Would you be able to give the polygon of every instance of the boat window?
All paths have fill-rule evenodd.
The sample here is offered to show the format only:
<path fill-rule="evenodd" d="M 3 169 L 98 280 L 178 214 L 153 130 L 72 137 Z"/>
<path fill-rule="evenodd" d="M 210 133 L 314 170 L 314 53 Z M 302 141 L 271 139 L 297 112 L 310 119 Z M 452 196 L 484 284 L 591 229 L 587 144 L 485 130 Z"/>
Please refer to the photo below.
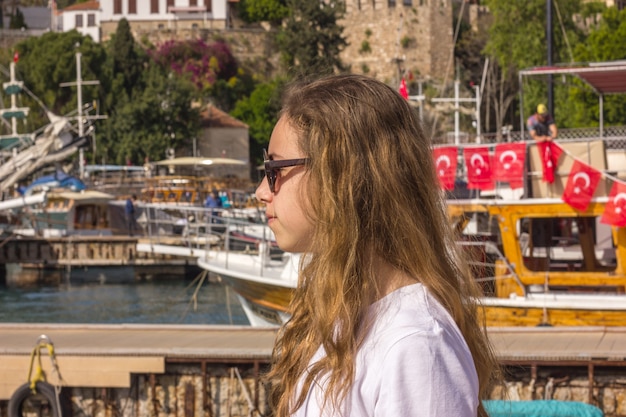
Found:
<path fill-rule="evenodd" d="M 520 221 L 518 239 L 525 267 L 532 271 L 585 271 L 589 272 L 612 271 L 616 269 L 616 252 L 610 226 L 600 223 L 598 217 L 582 217 L 524 218 Z"/>

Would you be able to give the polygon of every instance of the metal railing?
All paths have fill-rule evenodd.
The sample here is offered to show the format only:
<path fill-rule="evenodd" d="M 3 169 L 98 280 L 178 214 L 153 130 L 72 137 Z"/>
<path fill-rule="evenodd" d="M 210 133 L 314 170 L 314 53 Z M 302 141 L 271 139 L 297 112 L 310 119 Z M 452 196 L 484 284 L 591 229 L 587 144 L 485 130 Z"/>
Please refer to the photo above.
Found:
<path fill-rule="evenodd" d="M 557 141 L 569 140 L 592 139 L 597 139 L 612 140 L 612 143 L 616 145 L 615 149 L 622 149 L 626 148 L 626 126 L 604 126 L 602 136 L 598 127 L 559 129 Z M 522 136 L 521 131 L 506 131 L 502 133 L 485 133 L 480 135 L 480 139 L 474 132 L 463 132 L 459 135 L 460 141 L 460 146 L 482 144 L 493 144 L 505 142 L 518 142 L 522 140 Z M 440 136 L 433 138 L 434 145 L 454 144 L 454 136 L 450 134 L 445 136 Z M 526 130 L 524 133 L 524 140 L 531 140 L 530 136 Z"/>
<path fill-rule="evenodd" d="M 167 204 L 149 203 L 141 206 L 142 213 L 136 221 L 151 244 L 181 246 L 191 249 L 235 250 L 253 253 L 258 252 L 261 242 L 268 242 L 271 246 L 274 236 L 264 222 L 264 213 L 259 209 L 239 209 L 235 208 L 227 209 L 220 209 L 191 206 L 179 206 Z"/>

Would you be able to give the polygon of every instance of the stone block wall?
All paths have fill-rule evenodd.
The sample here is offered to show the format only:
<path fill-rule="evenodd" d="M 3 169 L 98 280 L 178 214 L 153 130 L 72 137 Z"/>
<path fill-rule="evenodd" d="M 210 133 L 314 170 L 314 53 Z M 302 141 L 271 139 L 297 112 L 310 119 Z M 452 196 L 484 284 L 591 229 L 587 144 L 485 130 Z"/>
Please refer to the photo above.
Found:
<path fill-rule="evenodd" d="M 498 387 L 492 392 L 491 399 L 512 401 L 545 400 L 575 401 L 593 405 L 601 409 L 606 417 L 626 417 L 626 369 L 621 362 L 617 362 L 618 366 L 612 367 L 596 367 L 591 371 L 586 367 L 561 366 L 547 367 L 539 367 L 535 371 L 527 367 L 512 367 L 506 368 L 504 385 Z"/>
<path fill-rule="evenodd" d="M 410 71 L 416 78 L 427 79 L 443 79 L 446 73 L 451 70 L 453 46 L 452 7 L 451 0 L 378 0 L 374 1 L 362 0 L 346 0 L 346 16 L 340 23 L 344 28 L 344 33 L 349 44 L 342 54 L 342 58 L 346 64 L 350 65 L 351 72 L 366 74 L 393 85 L 398 84 L 402 73 Z"/>

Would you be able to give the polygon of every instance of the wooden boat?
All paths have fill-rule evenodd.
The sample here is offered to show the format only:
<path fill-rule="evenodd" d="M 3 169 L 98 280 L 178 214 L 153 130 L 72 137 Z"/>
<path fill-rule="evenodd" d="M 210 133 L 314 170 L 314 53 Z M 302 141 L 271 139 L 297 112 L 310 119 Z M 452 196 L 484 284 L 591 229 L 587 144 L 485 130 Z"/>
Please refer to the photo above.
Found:
<path fill-rule="evenodd" d="M 109 203 L 114 199 L 113 195 L 93 190 L 85 190 L 78 192 L 61 189 L 44 192 L 28 198 L 32 205 L 26 210 L 22 209 L 19 213 L 22 223 L 11 231 L 15 234 L 25 236 L 59 237 L 74 235 L 95 235 L 108 236 L 114 234 L 115 227 L 113 227 Z M 126 232 L 125 227 L 120 225 L 119 228 Z"/>
<path fill-rule="evenodd" d="M 459 233 L 458 244 L 464 246 L 475 275 L 481 284 L 484 294 L 481 301 L 487 326 L 626 326 L 626 228 L 607 225 L 600 220 L 614 197 L 610 197 L 608 180 L 599 187 L 585 210 L 573 207 L 561 198 L 572 162 L 561 162 L 555 182 L 548 187 L 541 179 L 539 156 L 533 144 L 529 144 L 525 194 L 533 197 L 503 198 L 494 194 L 507 195 L 501 190 L 489 193 L 490 198 L 448 199 L 448 211 L 451 223 Z M 238 293 L 253 325 L 278 325 L 287 317 L 289 292 L 298 282 L 293 268 L 301 257 L 285 253 L 281 259 L 267 259 L 267 246 L 262 246 L 266 255 L 210 253 L 198 262 L 201 267 L 218 275 Z M 626 157 L 614 159 L 616 166 L 607 166 L 606 149 L 602 140 L 563 143 L 566 154 L 600 161 L 602 172 L 610 170 L 613 183 L 621 178 L 619 170 L 626 166 Z"/>
<path fill-rule="evenodd" d="M 147 167 L 149 175 L 146 176 L 144 186 L 139 194 L 140 200 L 155 203 L 172 203 L 180 205 L 191 205 L 202 206 L 207 195 L 216 190 L 238 190 L 250 188 L 251 184 L 247 179 L 241 178 L 235 174 L 241 171 L 242 167 L 246 170 L 247 163 L 238 160 L 227 158 L 179 157 L 152 163 L 153 167 Z M 239 206 L 241 202 L 236 199 L 230 203 L 234 199 L 228 198 L 229 204 Z"/>
<path fill-rule="evenodd" d="M 607 203 L 606 197 L 593 202 L 583 214 L 558 199 L 534 199 L 530 201 L 449 201 L 450 212 L 460 214 L 464 219 L 480 217 L 494 229 L 465 233 L 460 244 L 470 243 L 474 245 L 469 252 L 486 296 L 482 300 L 486 322 L 491 326 L 624 326 L 626 322 L 626 276 L 624 269 L 626 258 L 626 229 L 613 228 L 598 221 Z"/>

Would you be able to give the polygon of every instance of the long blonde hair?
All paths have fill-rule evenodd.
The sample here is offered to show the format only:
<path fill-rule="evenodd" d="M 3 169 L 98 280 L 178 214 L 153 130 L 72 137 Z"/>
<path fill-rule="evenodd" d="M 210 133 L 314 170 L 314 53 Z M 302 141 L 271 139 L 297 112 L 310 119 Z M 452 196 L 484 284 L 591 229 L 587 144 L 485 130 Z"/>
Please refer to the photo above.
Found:
<path fill-rule="evenodd" d="M 478 294 L 476 285 L 455 244 L 433 165 L 430 142 L 422 132 L 416 113 L 396 91 L 381 82 L 360 75 L 334 75 L 310 82 L 301 82 L 289 87 L 284 97 L 282 114 L 297 133 L 300 148 L 309 160 L 307 171 L 309 187 L 304 192 L 315 231 L 311 241 L 316 250 L 302 269 L 291 305 L 291 318 L 279 334 L 268 379 L 271 385 L 270 401 L 277 416 L 288 416 L 301 406 L 312 383 L 324 374 L 327 378 L 326 404 L 336 408 L 345 397 L 353 382 L 356 353 L 364 337 L 364 316 L 369 306 L 379 295 L 378 277 L 373 273 L 374 259 L 381 259 L 425 285 L 449 312 L 464 335 L 474 360 L 479 380 L 481 398 L 485 398 L 497 364 L 478 317 L 474 297 Z M 321 345 L 327 356 L 311 366 L 311 358 Z M 297 383 L 304 376 L 304 382 L 300 391 Z M 478 415 L 487 416 L 481 405 Z"/>

